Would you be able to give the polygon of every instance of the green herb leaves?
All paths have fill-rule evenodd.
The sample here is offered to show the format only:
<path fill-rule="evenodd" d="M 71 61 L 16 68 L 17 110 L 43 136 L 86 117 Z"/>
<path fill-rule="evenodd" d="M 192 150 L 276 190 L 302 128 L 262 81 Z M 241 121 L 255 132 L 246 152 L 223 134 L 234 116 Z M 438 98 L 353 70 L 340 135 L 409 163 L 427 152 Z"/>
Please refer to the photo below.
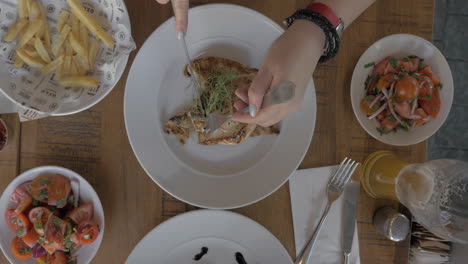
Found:
<path fill-rule="evenodd" d="M 365 65 L 364 64 L 364 68 L 368 68 L 374 66 L 375 64 L 375 62 L 371 62 L 369 63 Z"/>
<path fill-rule="evenodd" d="M 237 78 L 237 74 L 233 72 L 217 72 L 215 73 L 210 73 L 207 82 L 207 88 L 201 92 L 199 100 L 195 104 L 195 110 L 201 111 L 203 115 L 207 116 L 209 114 L 213 112 L 225 112 L 227 109 L 232 110 L 232 97 L 235 92 L 227 87 Z"/>

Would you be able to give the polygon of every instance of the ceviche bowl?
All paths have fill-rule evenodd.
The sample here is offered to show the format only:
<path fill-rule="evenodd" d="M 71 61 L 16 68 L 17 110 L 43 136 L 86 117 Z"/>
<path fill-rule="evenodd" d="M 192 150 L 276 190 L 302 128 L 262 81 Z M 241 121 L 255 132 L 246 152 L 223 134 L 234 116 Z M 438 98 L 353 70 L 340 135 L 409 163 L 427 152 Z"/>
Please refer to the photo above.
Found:
<path fill-rule="evenodd" d="M 389 145 L 404 146 L 416 144 L 425 140 L 434 134 L 446 120 L 451 108 L 454 91 L 452 75 L 448 64 L 442 53 L 430 42 L 420 37 L 408 34 L 398 34 L 388 36 L 379 40 L 369 47 L 360 58 L 353 72 L 350 91 L 353 110 L 357 119 L 366 132 L 376 139 Z M 407 86 L 415 89 L 406 90 Z"/>
<path fill-rule="evenodd" d="M 97 224 L 100 233 L 94 238 L 92 243 L 88 244 L 83 244 L 72 251 L 71 255 L 77 261 L 68 263 L 85 264 L 90 263 L 93 258 L 96 254 L 100 246 L 104 232 L 104 213 L 102 205 L 97 194 L 91 185 L 81 176 L 75 172 L 65 168 L 54 166 L 44 166 L 31 169 L 23 173 L 14 179 L 3 192 L 0 198 L 0 211 L 2 216 L 0 219 L 0 247 L 6 257 L 11 263 L 22 264 L 31 264 L 38 263 L 35 258 L 22 259 L 18 259 L 12 251 L 12 241 L 16 236 L 9 228 L 6 218 L 6 211 L 15 207 L 15 203 L 10 199 L 18 187 L 33 180 L 40 175 L 63 175 L 70 181 L 71 185 L 70 196 L 77 194 L 81 205 L 84 203 L 92 203 L 92 212 L 90 215 L 90 220 Z M 47 207 L 47 204 L 38 206 Z M 34 203 L 30 206 L 35 208 Z M 72 203 L 69 199 L 68 203 Z M 33 228 L 33 223 L 30 228 Z"/>

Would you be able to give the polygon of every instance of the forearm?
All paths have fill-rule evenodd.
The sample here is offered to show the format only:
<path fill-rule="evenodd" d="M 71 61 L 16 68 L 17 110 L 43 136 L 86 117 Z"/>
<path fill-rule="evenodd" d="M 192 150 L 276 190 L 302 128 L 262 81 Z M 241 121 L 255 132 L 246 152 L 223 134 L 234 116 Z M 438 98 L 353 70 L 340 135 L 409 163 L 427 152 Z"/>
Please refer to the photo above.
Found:
<path fill-rule="evenodd" d="M 317 0 L 313 2 L 319 2 L 325 4 L 333 10 L 337 16 L 341 18 L 344 23 L 346 29 L 347 25 L 348 26 L 363 12 L 373 3 L 376 1 L 374 0 Z"/>

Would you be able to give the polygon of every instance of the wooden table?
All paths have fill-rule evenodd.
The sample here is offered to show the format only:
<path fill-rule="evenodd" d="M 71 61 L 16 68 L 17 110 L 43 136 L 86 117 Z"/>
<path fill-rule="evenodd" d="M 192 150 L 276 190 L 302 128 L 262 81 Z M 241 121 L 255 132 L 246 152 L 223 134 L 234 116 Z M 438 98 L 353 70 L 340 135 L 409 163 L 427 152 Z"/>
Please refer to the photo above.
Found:
<path fill-rule="evenodd" d="M 144 235 L 164 220 L 194 208 L 173 198 L 160 189 L 143 171 L 131 150 L 124 127 L 123 110 L 123 96 L 127 74 L 136 52 L 133 52 L 125 74 L 112 93 L 100 103 L 91 109 L 69 117 L 55 117 L 19 124 L 16 114 L 1 116 L 9 125 L 13 135 L 6 150 L 0 153 L 0 191 L 2 192 L 14 177 L 25 170 L 42 165 L 59 165 L 76 171 L 82 175 L 94 186 L 102 201 L 106 217 L 106 230 L 101 248 L 92 263 L 123 263 L 133 248 Z M 318 106 L 317 123 L 312 143 L 300 168 L 308 168 L 337 164 L 345 155 L 361 161 L 373 151 L 384 149 L 394 150 L 409 162 L 422 162 L 426 156 L 426 143 L 407 147 L 392 147 L 372 139 L 359 125 L 352 112 L 349 94 L 349 85 L 354 67 L 360 55 L 375 41 L 387 35 L 398 33 L 412 33 L 430 40 L 432 36 L 433 0 L 379 0 L 351 25 L 344 35 L 341 52 L 335 59 L 318 67 L 314 75 Z M 408 242 L 392 243 L 377 233 L 371 224 L 372 214 L 377 207 L 386 204 L 398 206 L 394 202 L 373 200 L 362 192 L 358 218 L 361 256 L 362 263 L 407 263 Z M 234 211 L 247 216 L 263 225 L 280 240 L 293 257 L 295 252 L 289 190 L 287 184 L 261 202 Z M 133 29 L 133 35 L 138 47 L 158 26 L 172 15 L 171 7 L 157 5 L 154 0 L 127 1 Z M 267 15 L 278 23 L 298 8 L 304 7 L 310 0 L 285 1 L 281 0 L 235 0 L 226 2 L 247 6 Z M 219 1 L 191 1 L 192 6 Z M 0 255 L 0 263 L 7 263 L 6 259 Z"/>

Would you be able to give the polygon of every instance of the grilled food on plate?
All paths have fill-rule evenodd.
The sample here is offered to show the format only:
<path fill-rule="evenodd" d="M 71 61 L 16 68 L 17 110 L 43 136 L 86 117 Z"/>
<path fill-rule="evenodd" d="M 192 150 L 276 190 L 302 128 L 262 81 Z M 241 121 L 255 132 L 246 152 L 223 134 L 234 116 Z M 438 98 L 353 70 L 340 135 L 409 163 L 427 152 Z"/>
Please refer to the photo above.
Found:
<path fill-rule="evenodd" d="M 278 134 L 279 130 L 274 127 L 266 128 L 258 126 L 254 124 L 245 124 L 229 119 L 218 129 L 214 131 L 207 131 L 207 117 L 209 113 L 217 112 L 230 116 L 235 112 L 234 103 L 237 99 L 235 92 L 238 88 L 250 86 L 258 70 L 254 68 L 250 68 L 235 61 L 223 58 L 215 57 L 207 57 L 194 60 L 192 64 L 193 72 L 194 76 L 198 83 L 199 94 L 199 98 L 194 99 L 193 103 L 182 112 L 169 119 L 165 125 L 165 132 L 177 136 L 182 144 L 186 142 L 192 130 L 198 135 L 198 143 L 204 145 L 234 145 L 240 143 L 250 136 L 257 136 L 267 134 Z M 190 77 L 190 72 L 186 64 L 184 71 L 185 76 Z"/>

